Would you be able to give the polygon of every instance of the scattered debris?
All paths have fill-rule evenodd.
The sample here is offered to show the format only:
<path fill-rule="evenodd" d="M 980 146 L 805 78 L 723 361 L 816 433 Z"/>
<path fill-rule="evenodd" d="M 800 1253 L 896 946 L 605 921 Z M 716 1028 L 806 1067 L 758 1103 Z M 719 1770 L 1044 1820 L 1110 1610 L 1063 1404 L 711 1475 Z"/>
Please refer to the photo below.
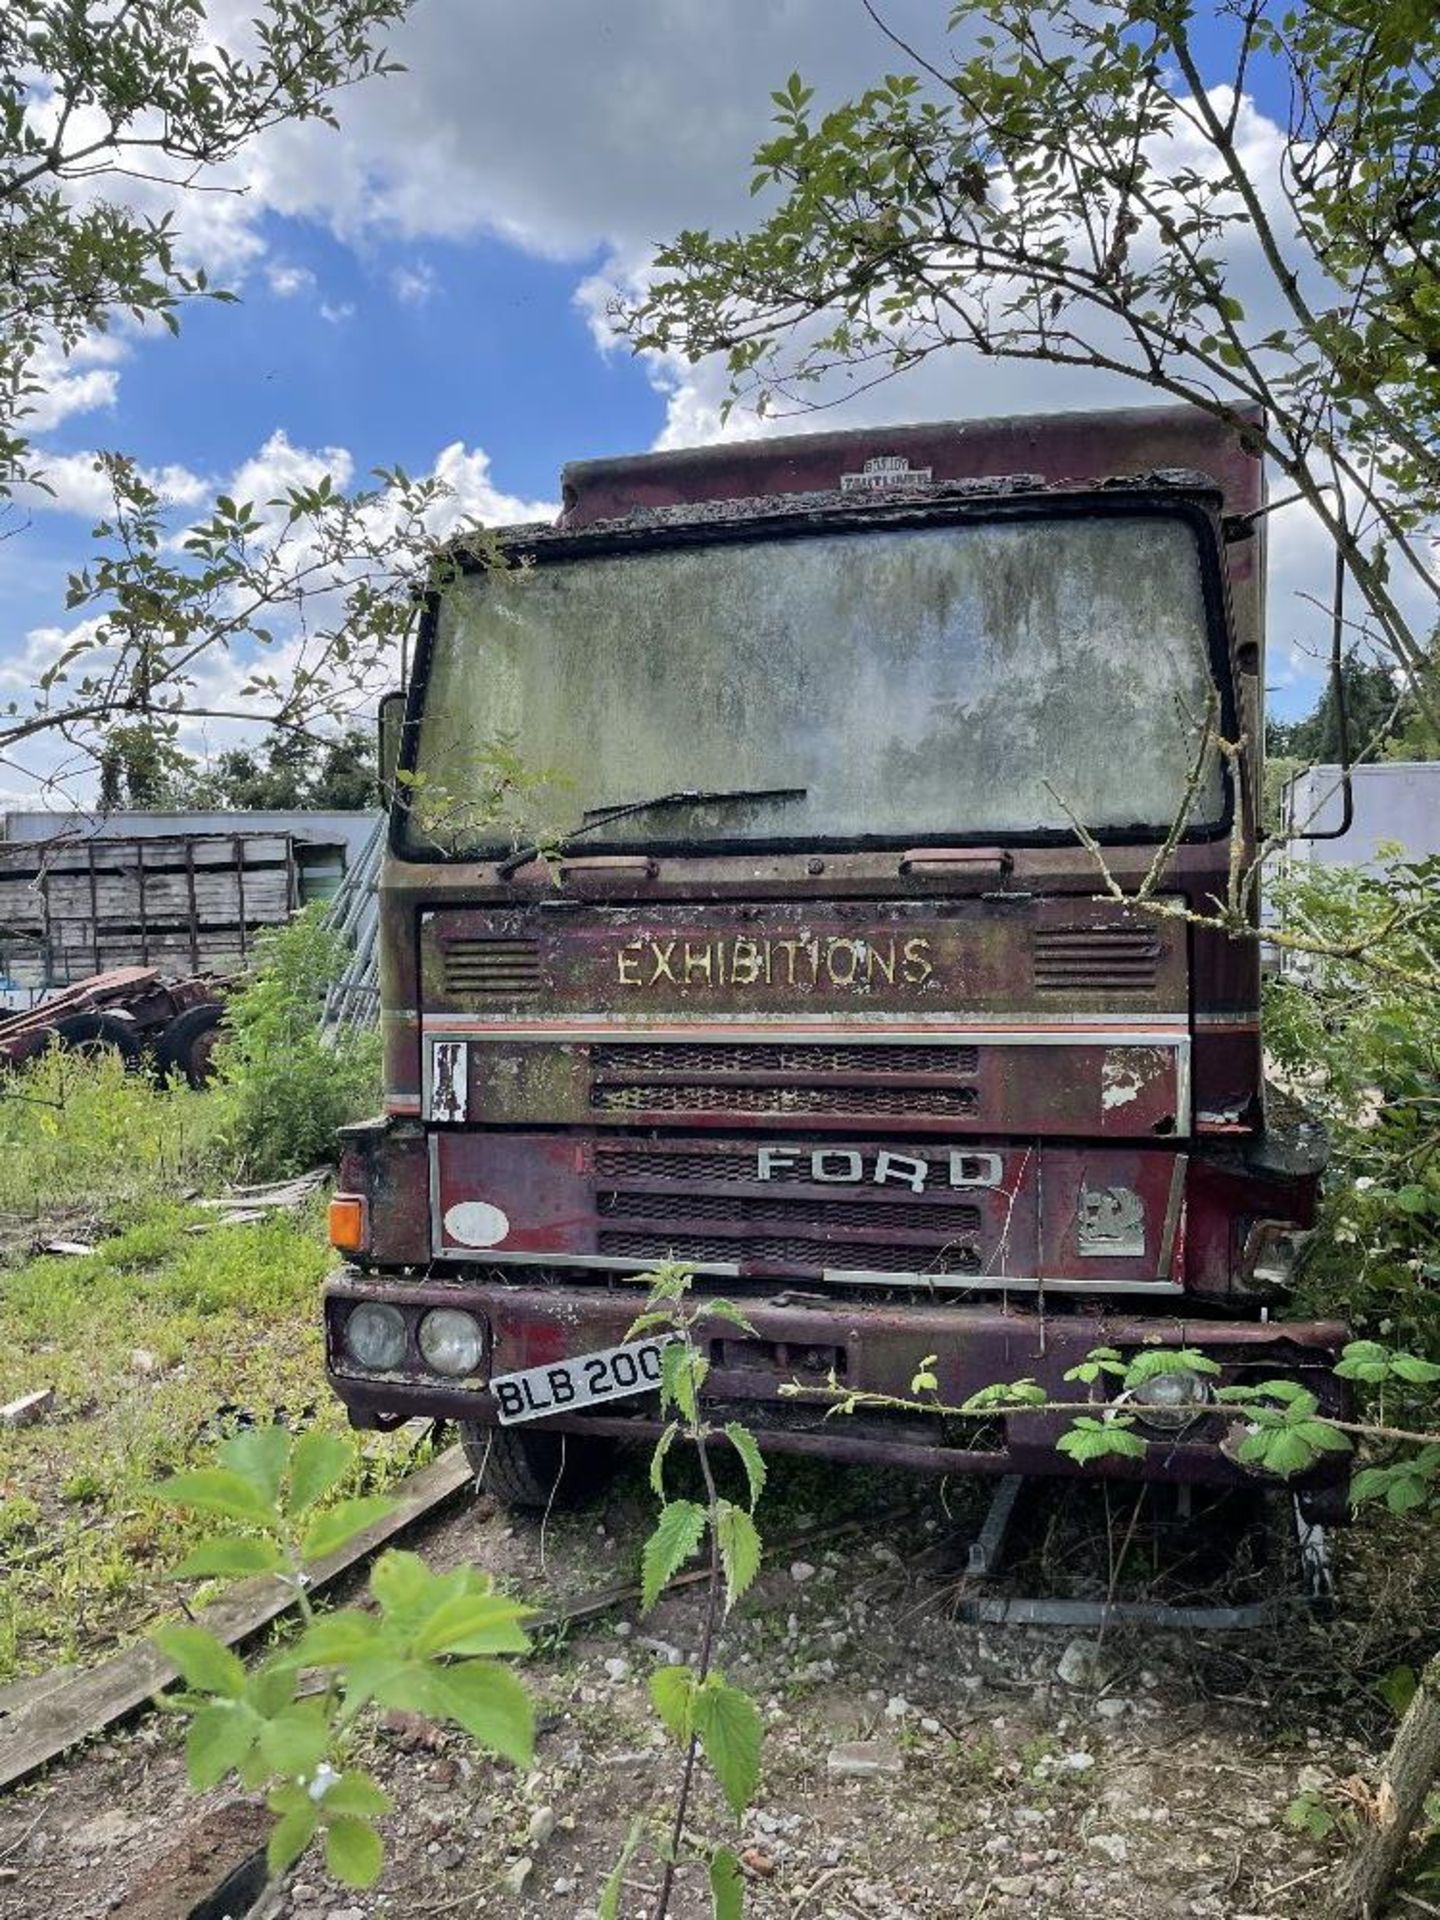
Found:
<path fill-rule="evenodd" d="M 518 1898 L 523 1895 L 534 1870 L 534 1861 L 527 1856 L 514 1861 L 501 1876 L 501 1883 L 507 1892 Z"/>
<path fill-rule="evenodd" d="M 295 1211 L 324 1187 L 331 1178 L 331 1170 L 326 1166 L 289 1179 L 257 1186 L 236 1186 L 228 1188 L 222 1196 L 198 1199 L 195 1205 L 218 1214 L 217 1224 L 224 1226 L 256 1223 L 275 1211 Z M 191 1231 L 205 1231 L 204 1222 Z"/>
<path fill-rule="evenodd" d="M 553 1808 L 549 1806 L 541 1806 L 533 1813 L 528 1824 L 527 1837 L 529 1845 L 537 1850 L 547 1844 L 554 1834 L 557 1824 L 557 1817 Z"/>
<path fill-rule="evenodd" d="M 898 1746 L 888 1740 L 845 1742 L 831 1749 L 827 1756 L 827 1771 L 836 1777 L 861 1779 L 900 1773 L 903 1768 L 903 1758 Z"/>
<path fill-rule="evenodd" d="M 0 1407 L 0 1428 L 15 1429 L 35 1424 L 52 1409 L 55 1399 L 54 1389 L 48 1387 L 34 1391 Z"/>
<path fill-rule="evenodd" d="M 1088 1687 L 1100 1684 L 1104 1678 L 1101 1650 L 1097 1643 L 1078 1638 L 1068 1641 L 1057 1665 L 1056 1672 L 1061 1681 L 1073 1687 Z"/>
<path fill-rule="evenodd" d="M 95 1247 L 89 1243 L 59 1239 L 55 1239 L 43 1243 L 38 1250 L 41 1254 L 53 1256 L 78 1257 L 88 1257 L 94 1253 Z"/>

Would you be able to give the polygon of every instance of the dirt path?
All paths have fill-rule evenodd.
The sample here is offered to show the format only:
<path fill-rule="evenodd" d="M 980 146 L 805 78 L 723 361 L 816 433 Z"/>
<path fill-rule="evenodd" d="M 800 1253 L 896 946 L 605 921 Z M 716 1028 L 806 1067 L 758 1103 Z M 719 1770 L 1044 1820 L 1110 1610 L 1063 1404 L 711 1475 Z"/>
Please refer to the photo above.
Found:
<path fill-rule="evenodd" d="M 1006 1920 L 1105 1915 L 1107 1920 L 1292 1920 L 1324 1886 L 1335 1856 L 1284 1823 L 1292 1799 L 1368 1764 L 1359 1720 L 1304 1682 L 1327 1665 L 1328 1628 L 1202 1644 L 1195 1636 L 1109 1635 L 1102 1647 L 1060 1631 L 969 1626 L 954 1618 L 953 1593 L 974 1513 L 954 1527 L 929 1489 L 917 1490 L 913 1515 L 878 1539 L 863 1527 L 875 1490 L 859 1478 L 840 1487 L 821 1516 L 797 1509 L 813 1482 L 787 1488 L 781 1472 L 776 1536 L 816 1523 L 860 1526 L 798 1556 L 772 1554 L 757 1589 L 725 1630 L 722 1664 L 762 1702 L 768 1727 L 762 1789 L 740 1835 L 751 1877 L 748 1910 L 763 1920 Z M 703 1598 L 693 1589 L 667 1597 L 648 1619 L 623 1610 L 545 1644 L 528 1669 L 542 1718 L 535 1769 L 527 1779 L 476 1758 L 461 1737 L 401 1719 L 376 1734 L 358 1759 L 375 1766 L 398 1805 L 388 1824 L 389 1863 L 378 1889 L 345 1894 L 307 1858 L 293 1874 L 276 1911 L 303 1920 L 366 1920 L 372 1915 L 591 1916 L 632 1814 L 667 1802 L 677 1766 L 647 1707 L 647 1673 L 694 1644 Z M 7 1920 L 79 1920 L 117 1910 L 129 1920 L 180 1920 L 195 1896 L 253 1844 L 251 1815 L 232 1793 L 190 1800 L 172 1725 L 155 1714 L 66 1763 L 0 1808 L 0 1913 Z M 439 1565 L 473 1560 L 545 1604 L 613 1583 L 630 1573 L 647 1518 L 638 1478 L 603 1506 L 541 1526 L 479 1504 L 447 1515 L 420 1544 Z M 731 1832 L 723 1807 L 707 1794 L 696 1811 L 699 1832 Z M 652 1870 L 637 1866 L 622 1911 L 644 1914 Z M 699 1884 L 686 1885 L 674 1910 L 682 1920 L 709 1912 Z"/>

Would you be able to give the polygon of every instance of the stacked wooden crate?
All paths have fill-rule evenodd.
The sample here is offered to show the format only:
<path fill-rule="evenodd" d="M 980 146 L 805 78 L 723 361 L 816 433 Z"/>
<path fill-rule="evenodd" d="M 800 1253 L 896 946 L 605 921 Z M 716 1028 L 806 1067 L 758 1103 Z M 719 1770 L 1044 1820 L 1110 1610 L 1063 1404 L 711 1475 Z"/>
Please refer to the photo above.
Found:
<path fill-rule="evenodd" d="M 246 964 L 258 929 L 283 923 L 298 904 L 297 862 L 292 836 L 272 833 L 119 838 L 75 837 L 43 842 L 0 842 L 0 967 L 18 987 L 54 988 L 118 966 L 151 965 L 169 976 L 236 972 Z"/>

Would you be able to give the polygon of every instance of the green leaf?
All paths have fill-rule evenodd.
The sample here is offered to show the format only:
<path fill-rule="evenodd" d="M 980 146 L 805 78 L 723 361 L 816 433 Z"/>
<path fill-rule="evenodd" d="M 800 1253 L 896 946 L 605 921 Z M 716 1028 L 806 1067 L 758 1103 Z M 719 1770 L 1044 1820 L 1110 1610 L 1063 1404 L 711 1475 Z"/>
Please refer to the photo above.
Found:
<path fill-rule="evenodd" d="M 329 1723 L 320 1706 L 296 1704 L 261 1725 L 259 1745 L 262 1754 L 274 1772 L 307 1779 L 312 1776 L 326 1754 L 329 1743 Z"/>
<path fill-rule="evenodd" d="M 369 1583 L 371 1592 L 387 1615 L 399 1616 L 422 1605 L 432 1590 L 436 1577 L 417 1554 L 404 1549 L 391 1549 L 379 1557 L 372 1569 Z"/>
<path fill-rule="evenodd" d="M 1414 1667 L 1407 1665 L 1399 1665 L 1388 1671 L 1376 1685 L 1375 1690 L 1391 1709 L 1397 1719 L 1402 1717 L 1408 1709 L 1418 1688 L 1418 1676 Z"/>
<path fill-rule="evenodd" d="M 359 1771 L 345 1771 L 326 1788 L 322 1803 L 326 1814 L 345 1814 L 363 1818 L 380 1816 L 390 1810 L 392 1803 L 389 1797 L 369 1775 Z"/>
<path fill-rule="evenodd" d="M 662 1723 L 677 1741 L 687 1742 L 694 1730 L 693 1709 L 697 1682 L 693 1672 L 687 1665 L 657 1667 L 650 1676 L 649 1688 L 654 1705 Z"/>
<path fill-rule="evenodd" d="M 172 1624 L 157 1629 L 151 1638 L 180 1672 L 189 1686 L 199 1691 L 238 1700 L 244 1689 L 246 1676 L 242 1662 L 211 1633 L 201 1627 Z"/>
<path fill-rule="evenodd" d="M 174 1571 L 174 1578 L 240 1577 L 279 1571 L 286 1567 L 284 1555 L 273 1541 L 256 1537 L 226 1537 L 198 1543 Z"/>
<path fill-rule="evenodd" d="M 746 1473 L 750 1492 L 750 1505 L 753 1513 L 766 1484 L 767 1470 L 761 1449 L 753 1434 L 739 1422 L 729 1422 L 723 1430 L 739 1455 Z"/>
<path fill-rule="evenodd" d="M 397 1502 L 385 1496 L 372 1495 L 343 1501 L 317 1515 L 308 1528 L 301 1545 L 301 1559 L 309 1563 L 324 1558 L 394 1511 Z"/>
<path fill-rule="evenodd" d="M 739 1860 L 729 1848 L 718 1845 L 711 1856 L 709 1872 L 714 1920 L 742 1920 L 744 1903 L 744 1881 Z"/>
<path fill-rule="evenodd" d="M 297 1517 L 341 1482 L 350 1468 L 354 1457 L 352 1448 L 337 1435 L 311 1429 L 296 1443 L 291 1462 L 290 1486 L 285 1508 L 288 1517 Z"/>
<path fill-rule="evenodd" d="M 697 1367 L 698 1355 L 688 1343 L 677 1340 L 662 1351 L 661 1403 L 662 1409 L 673 1404 L 685 1420 L 694 1423 L 698 1417 L 697 1384 Z"/>
<path fill-rule="evenodd" d="M 525 1689 L 512 1673 L 487 1661 L 475 1660 L 429 1669 L 426 1691 L 428 1711 L 452 1719 L 462 1726 L 479 1744 L 506 1757 L 519 1766 L 529 1765 L 534 1748 L 534 1710 Z"/>
<path fill-rule="evenodd" d="M 738 1305 L 725 1297 L 711 1296 L 698 1303 L 702 1317 L 706 1320 L 721 1320 L 752 1336 L 755 1331 L 753 1324 Z"/>
<path fill-rule="evenodd" d="M 267 1847 L 267 1863 L 272 1876 L 279 1876 L 298 1860 L 312 1839 L 318 1824 L 318 1811 L 306 1796 L 305 1804 L 295 1804 L 281 1818 L 271 1832 Z"/>
<path fill-rule="evenodd" d="M 322 1667 L 343 1666 L 374 1653 L 382 1631 L 380 1622 L 370 1615 L 349 1609 L 318 1617 L 308 1627 L 296 1645 L 295 1654 L 298 1664 Z"/>
<path fill-rule="evenodd" d="M 1157 1377 L 1183 1372 L 1201 1375 L 1215 1375 L 1221 1371 L 1219 1365 L 1207 1355 L 1196 1350 L 1156 1347 L 1143 1349 L 1132 1358 L 1125 1375 L 1125 1387 L 1133 1388 Z"/>
<path fill-rule="evenodd" d="M 1146 1441 L 1118 1420 L 1104 1421 L 1081 1417 L 1056 1441 L 1057 1449 L 1082 1465 L 1105 1457 L 1144 1458 L 1148 1450 Z"/>
<path fill-rule="evenodd" d="M 665 1496 L 663 1471 L 664 1461 L 670 1448 L 682 1430 L 673 1422 L 664 1429 L 656 1443 L 651 1460 L 649 1473 L 650 1485 L 657 1496 L 663 1503 Z"/>
<path fill-rule="evenodd" d="M 1412 1183 L 1401 1187 L 1396 1194 L 1396 1204 L 1403 1211 L 1409 1214 L 1416 1214 L 1430 1210 L 1435 1198 L 1426 1187 Z"/>
<path fill-rule="evenodd" d="M 645 1543 L 642 1555 L 642 1609 L 647 1612 L 654 1606 L 666 1584 L 696 1551 L 704 1534 L 707 1518 L 706 1508 L 695 1502 L 682 1500 L 668 1504 L 662 1509 L 655 1529 Z"/>
<path fill-rule="evenodd" d="M 1240 1458 L 1284 1479 L 1308 1468 L 1315 1460 L 1315 1451 L 1295 1428 L 1261 1429 L 1247 1438 L 1240 1448 Z"/>
<path fill-rule="evenodd" d="M 489 1592 L 461 1592 L 447 1599 L 430 1615 L 411 1644 L 411 1652 L 419 1658 L 441 1653 L 460 1654 L 525 1653 L 530 1642 L 518 1622 L 534 1610 Z"/>
<path fill-rule="evenodd" d="M 190 1784 L 198 1791 L 205 1791 L 215 1786 L 230 1771 L 239 1767 L 250 1753 L 259 1732 L 259 1723 L 249 1709 L 231 1701 L 221 1701 L 199 1709 L 192 1720 L 186 1736 L 186 1764 Z"/>
<path fill-rule="evenodd" d="M 327 1824 L 325 1836 L 325 1855 L 327 1867 L 333 1877 L 350 1887 L 365 1888 L 377 1881 L 383 1866 L 383 1848 L 378 1833 L 364 1821 L 346 1816 Z"/>
<path fill-rule="evenodd" d="M 725 1579 L 727 1613 L 752 1583 L 761 1565 L 761 1544 L 760 1537 L 750 1513 L 730 1501 L 721 1500 L 716 1509 L 716 1535 Z"/>
<path fill-rule="evenodd" d="M 149 1489 L 152 1496 L 172 1505 L 220 1514 L 225 1517 L 275 1527 L 280 1523 L 278 1510 L 257 1488 L 239 1474 L 225 1468 L 209 1468 L 176 1474 Z"/>
<path fill-rule="evenodd" d="M 247 1429 L 230 1437 L 218 1449 L 217 1456 L 222 1466 L 229 1469 L 250 1483 L 269 1505 L 276 1501 L 290 1451 L 290 1437 L 283 1427 L 273 1426 Z"/>
<path fill-rule="evenodd" d="M 1415 1385 L 1430 1385 L 1440 1380 L 1440 1366 L 1411 1353 L 1395 1353 L 1389 1365 L 1394 1376 L 1405 1383 Z"/>
<path fill-rule="evenodd" d="M 696 1693 L 694 1705 L 695 1724 L 705 1755 L 733 1812 L 739 1817 L 751 1800 L 758 1785 L 763 1730 L 760 1712 L 750 1697 L 713 1671 Z"/>
<path fill-rule="evenodd" d="M 644 1830 L 644 1817 L 637 1814 L 632 1820 L 620 1853 L 603 1887 L 597 1909 L 599 1920 L 620 1920 L 620 1903 L 624 1888 L 624 1877 L 639 1846 Z"/>

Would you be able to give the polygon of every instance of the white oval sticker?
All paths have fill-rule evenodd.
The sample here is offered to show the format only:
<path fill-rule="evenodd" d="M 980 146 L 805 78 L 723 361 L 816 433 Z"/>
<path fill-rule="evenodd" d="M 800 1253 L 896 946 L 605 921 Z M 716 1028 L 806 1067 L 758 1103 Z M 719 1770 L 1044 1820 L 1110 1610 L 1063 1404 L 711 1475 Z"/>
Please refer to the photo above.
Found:
<path fill-rule="evenodd" d="M 444 1224 L 447 1235 L 454 1241 L 469 1247 L 492 1247 L 504 1241 L 510 1230 L 509 1216 L 500 1208 L 485 1201 L 464 1201 L 451 1206 L 444 1215 Z"/>

